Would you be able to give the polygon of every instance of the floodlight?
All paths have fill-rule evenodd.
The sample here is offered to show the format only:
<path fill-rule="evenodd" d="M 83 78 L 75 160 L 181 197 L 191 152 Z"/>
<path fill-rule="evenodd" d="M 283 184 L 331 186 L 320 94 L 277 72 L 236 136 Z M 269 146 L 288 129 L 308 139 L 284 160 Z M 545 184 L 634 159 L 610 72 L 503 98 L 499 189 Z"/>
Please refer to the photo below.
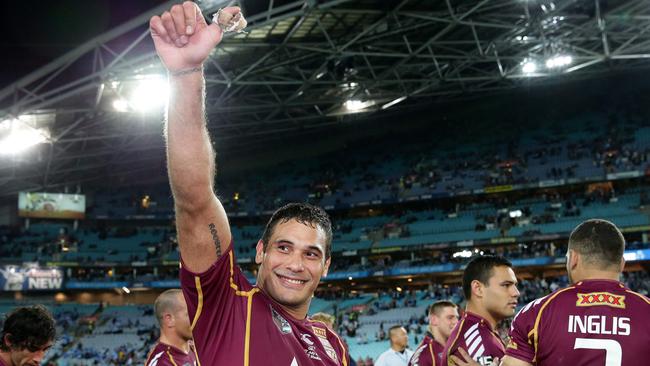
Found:
<path fill-rule="evenodd" d="M 49 132 L 45 129 L 36 129 L 24 123 L 18 119 L 3 122 L 9 132 L 0 140 L 0 154 L 16 154 L 24 151 L 33 146 L 47 141 L 49 137 Z"/>
<path fill-rule="evenodd" d="M 522 71 L 526 74 L 530 74 L 536 72 L 537 68 L 537 64 L 535 62 L 531 61 L 526 61 L 522 66 Z"/>
<path fill-rule="evenodd" d="M 561 67 L 566 66 L 572 63 L 573 61 L 572 57 L 567 55 L 557 55 L 559 56 L 554 56 L 550 58 L 546 61 L 546 67 L 549 68 L 557 68 Z"/>
<path fill-rule="evenodd" d="M 358 111 L 363 109 L 366 107 L 366 103 L 363 102 L 359 100 L 349 100 L 344 103 L 346 109 L 350 111 Z"/>
<path fill-rule="evenodd" d="M 159 76 L 146 76 L 141 78 L 138 84 L 132 92 L 130 96 L 130 101 L 129 105 L 133 107 L 136 111 L 146 112 L 154 110 L 165 105 L 167 101 L 169 93 L 169 86 L 167 80 Z"/>

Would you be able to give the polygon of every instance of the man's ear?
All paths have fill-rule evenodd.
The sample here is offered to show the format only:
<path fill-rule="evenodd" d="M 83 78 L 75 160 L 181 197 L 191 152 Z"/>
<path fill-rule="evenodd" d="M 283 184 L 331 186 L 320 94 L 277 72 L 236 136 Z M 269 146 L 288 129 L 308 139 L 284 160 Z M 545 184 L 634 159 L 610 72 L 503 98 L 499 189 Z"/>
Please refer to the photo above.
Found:
<path fill-rule="evenodd" d="M 435 314 L 431 314 L 430 316 L 429 314 L 429 321 L 432 326 L 438 326 L 439 324 L 439 319 Z"/>
<path fill-rule="evenodd" d="M 331 263 L 331 257 L 325 260 L 324 266 L 324 270 L 322 276 L 322 277 L 326 277 L 328 273 L 329 268 Z"/>
<path fill-rule="evenodd" d="M 472 297 L 483 298 L 484 296 L 484 284 L 477 280 L 473 280 L 471 283 Z"/>
<path fill-rule="evenodd" d="M 174 326 L 175 322 L 174 316 L 170 313 L 165 313 L 163 316 L 163 324 L 165 327 L 169 327 Z"/>
<path fill-rule="evenodd" d="M 256 246 L 256 250 L 255 263 L 259 265 L 260 264 L 262 263 L 264 256 L 264 244 L 262 240 L 260 239 L 257 244 Z"/>
<path fill-rule="evenodd" d="M 4 344 L 8 346 L 7 347 L 11 349 L 12 347 L 12 342 L 8 339 L 10 339 L 11 335 L 10 333 L 6 333 L 4 337 Z"/>
<path fill-rule="evenodd" d="M 624 258 L 622 258 L 620 266 L 620 271 L 618 272 L 623 272 L 625 268 L 625 264 L 626 262 Z"/>
<path fill-rule="evenodd" d="M 577 250 L 569 249 L 569 255 L 567 259 L 568 263 L 568 267 L 572 270 L 574 270 L 578 265 L 582 259 L 580 255 L 581 254 L 576 251 Z"/>

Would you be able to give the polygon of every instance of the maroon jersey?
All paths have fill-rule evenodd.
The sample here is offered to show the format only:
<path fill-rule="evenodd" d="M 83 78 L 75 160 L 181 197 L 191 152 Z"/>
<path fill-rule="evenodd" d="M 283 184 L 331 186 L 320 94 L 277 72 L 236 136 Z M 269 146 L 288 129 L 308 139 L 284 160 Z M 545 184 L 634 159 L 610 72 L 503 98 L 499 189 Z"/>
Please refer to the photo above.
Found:
<path fill-rule="evenodd" d="M 145 366 L 197 366 L 194 348 L 190 348 L 190 352 L 187 354 L 181 350 L 173 346 L 164 343 L 158 342 L 150 352 L 146 362 Z"/>
<path fill-rule="evenodd" d="M 422 342 L 415 351 L 409 362 L 408 366 L 438 366 L 442 365 L 442 357 L 444 352 L 445 346 L 434 339 L 433 335 L 429 332 L 427 332 Z"/>
<path fill-rule="evenodd" d="M 236 265 L 231 245 L 224 255 L 220 258 L 204 273 L 196 274 L 182 267 L 180 276 L 182 288 L 190 316 L 195 346 L 198 354 L 199 366 L 219 366 L 223 365 L 236 366 L 299 366 L 315 365 L 324 366 L 347 366 L 349 362 L 347 351 L 339 337 L 323 323 L 312 321 L 308 318 L 298 320 L 293 318 L 256 286 L 251 285 Z"/>
<path fill-rule="evenodd" d="M 459 348 L 462 348 L 476 361 L 481 365 L 489 365 L 495 357 L 501 359 L 505 353 L 505 345 L 497 333 L 492 328 L 489 322 L 483 318 L 470 312 L 466 311 L 459 322 L 451 333 L 444 350 L 441 364 L 446 366 L 453 364 L 449 357 L 452 355 L 464 359 L 458 351 Z"/>
<path fill-rule="evenodd" d="M 569 365 L 573 366 L 600 365 L 610 366 L 647 364 L 647 354 L 650 344 L 650 299 L 628 289 L 620 282 L 608 280 L 586 280 L 534 301 L 522 308 L 513 320 L 511 331 L 511 340 L 507 348 L 507 355 L 536 365 Z"/>

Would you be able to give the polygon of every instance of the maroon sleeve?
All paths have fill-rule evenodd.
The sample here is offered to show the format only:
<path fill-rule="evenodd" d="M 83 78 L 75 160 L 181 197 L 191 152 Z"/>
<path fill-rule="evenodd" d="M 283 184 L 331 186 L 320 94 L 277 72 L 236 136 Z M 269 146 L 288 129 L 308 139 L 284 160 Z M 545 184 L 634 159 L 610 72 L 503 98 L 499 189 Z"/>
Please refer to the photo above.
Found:
<path fill-rule="evenodd" d="M 543 297 L 528 304 L 517 313 L 512 322 L 510 332 L 510 341 L 506 349 L 506 355 L 533 364 L 535 359 L 534 336 L 532 332 L 534 328 L 537 315 L 542 305 L 548 297 Z"/>
<path fill-rule="evenodd" d="M 182 290 L 187 304 L 195 346 L 200 359 L 212 359 L 215 355 L 208 354 L 216 351 L 215 346 L 226 344 L 224 337 L 239 337 L 243 327 L 234 325 L 246 324 L 246 308 L 245 297 L 237 296 L 237 294 L 249 291 L 252 287 L 236 264 L 231 244 L 228 249 L 209 269 L 202 273 L 192 273 L 181 264 L 180 278 Z"/>
<path fill-rule="evenodd" d="M 458 339 L 450 349 L 449 355 L 455 356 L 462 360 L 463 356 L 459 353 L 459 348 L 463 348 L 471 357 L 481 365 L 488 365 L 496 358 L 502 358 L 504 354 L 504 348 L 500 339 L 492 332 L 487 328 L 476 322 L 473 326 L 463 327 L 462 331 L 459 335 Z M 451 361 L 447 359 L 448 364 Z"/>
<path fill-rule="evenodd" d="M 435 364 L 432 346 L 430 343 L 422 343 L 415 351 L 408 364 L 410 366 L 435 366 Z"/>

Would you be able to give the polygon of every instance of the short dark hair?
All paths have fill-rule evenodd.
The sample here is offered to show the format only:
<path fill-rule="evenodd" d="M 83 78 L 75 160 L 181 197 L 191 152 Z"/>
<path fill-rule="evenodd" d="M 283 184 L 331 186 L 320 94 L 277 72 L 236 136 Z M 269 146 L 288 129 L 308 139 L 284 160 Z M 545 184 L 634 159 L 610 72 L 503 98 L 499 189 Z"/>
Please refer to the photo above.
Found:
<path fill-rule="evenodd" d="M 326 237 L 325 248 L 326 251 L 325 256 L 326 259 L 331 257 L 332 227 L 330 219 L 328 215 L 322 208 L 306 203 L 290 203 L 276 210 L 273 214 L 266 226 L 262 238 L 264 252 L 266 252 L 270 238 L 274 230 L 278 223 L 285 223 L 291 220 L 295 220 L 302 224 L 308 225 L 314 228 L 320 227 L 324 232 Z"/>
<path fill-rule="evenodd" d="M 441 300 L 434 302 L 429 308 L 429 315 L 439 315 L 443 308 L 450 307 L 457 308 L 457 305 L 451 301 L 447 300 Z"/>
<path fill-rule="evenodd" d="M 625 245 L 625 240 L 619 229 L 612 223 L 608 221 L 600 219 L 590 219 L 580 224 L 574 229 L 569 238 L 568 248 L 576 251 L 585 257 L 586 263 L 607 267 L 620 265 L 624 253 Z"/>
<path fill-rule="evenodd" d="M 36 306 L 20 307 L 15 309 L 6 315 L 4 322 L 1 336 L 0 349 L 6 352 L 13 350 L 27 350 L 34 352 L 42 348 L 49 342 L 55 340 L 56 334 L 55 322 L 50 312 L 43 305 L 34 305 Z M 6 343 L 5 338 L 8 338 L 9 344 Z"/>
<path fill-rule="evenodd" d="M 404 328 L 404 326 L 400 325 L 395 325 L 391 327 L 390 327 L 388 332 L 389 338 L 389 339 L 391 338 L 394 331 L 398 329 Z"/>
<path fill-rule="evenodd" d="M 489 279 L 493 274 L 493 267 L 506 266 L 512 268 L 512 263 L 505 258 L 500 256 L 484 255 L 485 256 L 480 256 L 470 261 L 464 270 L 462 282 L 463 290 L 466 300 L 470 299 L 472 294 L 471 285 L 472 281 L 477 280 L 484 284 L 488 284 Z"/>

